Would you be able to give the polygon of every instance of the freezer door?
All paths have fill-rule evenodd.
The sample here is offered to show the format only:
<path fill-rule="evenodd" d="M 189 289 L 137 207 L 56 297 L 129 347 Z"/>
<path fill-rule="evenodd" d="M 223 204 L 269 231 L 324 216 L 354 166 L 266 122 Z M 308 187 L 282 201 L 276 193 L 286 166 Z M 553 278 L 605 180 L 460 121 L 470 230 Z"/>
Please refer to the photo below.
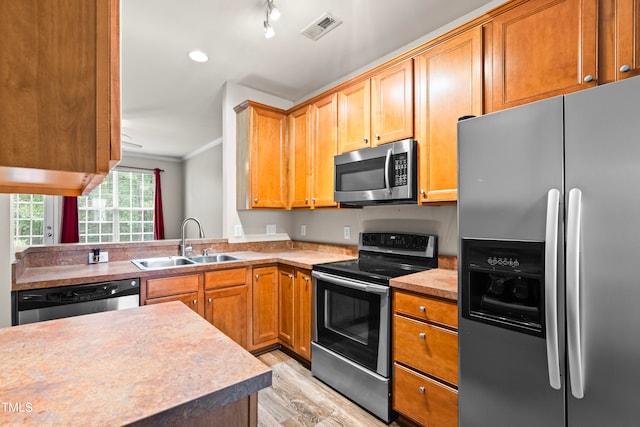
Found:
<path fill-rule="evenodd" d="M 460 122 L 458 127 L 459 179 L 459 235 L 461 239 L 489 239 L 545 242 L 548 194 L 550 189 L 563 189 L 563 99 L 559 97 Z M 547 361 L 546 334 L 542 337 L 459 317 L 459 426 L 508 426 L 531 427 L 564 425 L 564 391 L 551 388 Z M 459 266 L 466 265 L 465 253 L 459 247 Z M 471 296 L 461 287 L 458 294 L 461 301 Z M 563 248 L 562 230 L 561 226 L 557 233 L 559 247 Z M 564 343 L 561 320 L 559 341 Z M 557 297 L 561 308 L 563 300 L 561 292 Z M 460 276 L 459 284 L 471 282 Z M 559 319 L 564 319 L 564 311 L 559 309 Z M 558 284 L 561 290 L 563 284 L 560 276 Z M 559 357 L 565 357 L 561 349 Z"/>
<path fill-rule="evenodd" d="M 638 267 L 640 247 L 640 94 L 640 76 L 567 96 L 565 101 L 566 133 L 566 194 L 573 189 L 581 190 L 580 223 L 577 236 L 577 254 L 567 253 L 567 277 L 577 276 L 577 284 L 567 283 L 567 297 L 568 317 L 570 308 L 575 306 L 576 330 L 569 329 L 568 342 L 578 345 L 574 352 L 580 358 L 570 365 L 569 376 L 574 375 L 581 367 L 583 374 L 582 382 L 572 377 L 572 385 L 582 386 L 583 399 L 576 399 L 573 394 L 580 395 L 579 387 L 568 387 L 568 425 L 581 427 L 611 425 L 622 426 L 638 425 L 640 418 L 640 407 L 638 403 L 640 370 L 640 342 L 638 331 L 640 324 L 640 281 L 638 277 Z M 576 212 L 567 212 L 571 217 Z"/>

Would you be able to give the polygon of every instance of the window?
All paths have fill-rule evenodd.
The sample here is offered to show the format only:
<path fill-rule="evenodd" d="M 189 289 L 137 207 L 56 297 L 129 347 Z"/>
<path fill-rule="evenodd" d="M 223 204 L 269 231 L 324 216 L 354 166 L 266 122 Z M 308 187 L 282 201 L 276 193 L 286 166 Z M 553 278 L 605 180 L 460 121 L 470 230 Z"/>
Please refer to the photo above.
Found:
<path fill-rule="evenodd" d="M 78 198 L 79 227 L 80 243 L 125 242 L 153 240 L 154 190 L 154 179 L 151 173 L 132 172 L 120 170 L 113 170 L 102 183 L 87 196 Z"/>
<path fill-rule="evenodd" d="M 40 245 L 52 242 L 45 242 L 45 223 L 50 223 L 47 219 L 47 214 L 50 213 L 50 209 L 44 209 L 48 204 L 47 197 L 43 195 L 21 194 L 12 194 L 13 212 L 14 242 L 14 246 L 33 245 Z"/>
<path fill-rule="evenodd" d="M 154 192 L 154 178 L 152 173 L 122 170 L 114 170 L 88 196 L 78 197 L 78 208 L 80 243 L 125 242 L 153 240 Z M 59 226 L 58 211 L 58 203 L 59 197 L 27 194 L 12 194 L 13 210 L 14 246 L 51 244 L 59 242 L 57 230 L 54 229 Z"/>

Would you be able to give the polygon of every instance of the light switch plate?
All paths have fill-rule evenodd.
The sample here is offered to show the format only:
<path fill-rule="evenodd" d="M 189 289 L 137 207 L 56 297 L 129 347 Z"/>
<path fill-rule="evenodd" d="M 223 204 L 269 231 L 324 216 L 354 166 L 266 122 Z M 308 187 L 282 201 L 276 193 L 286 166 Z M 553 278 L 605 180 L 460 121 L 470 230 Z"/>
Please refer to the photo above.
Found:
<path fill-rule="evenodd" d="M 306 236 L 306 225 L 302 224 L 304 225 L 301 225 L 300 232 L 301 236 Z"/>
<path fill-rule="evenodd" d="M 343 235 L 344 233 L 344 239 L 348 239 L 347 240 L 351 238 L 350 230 L 350 226 L 344 226 Z"/>
<path fill-rule="evenodd" d="M 238 224 L 234 225 L 234 236 L 237 237 L 241 237 L 243 233 L 242 225 Z"/>
<path fill-rule="evenodd" d="M 276 233 L 276 225 L 274 224 L 267 224 L 266 229 L 266 234 L 269 235 L 275 235 Z"/>

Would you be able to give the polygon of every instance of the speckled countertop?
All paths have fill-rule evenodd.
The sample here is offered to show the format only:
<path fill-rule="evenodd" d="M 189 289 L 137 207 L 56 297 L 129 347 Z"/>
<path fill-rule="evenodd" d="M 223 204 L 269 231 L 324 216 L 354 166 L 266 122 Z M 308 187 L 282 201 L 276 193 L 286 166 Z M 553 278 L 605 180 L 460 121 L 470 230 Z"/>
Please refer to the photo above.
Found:
<path fill-rule="evenodd" d="M 395 288 L 401 289 L 423 294 L 447 299 L 457 301 L 458 299 L 458 274 L 456 270 L 438 268 L 422 272 L 395 278 L 390 281 L 390 285 Z"/>
<path fill-rule="evenodd" d="M 123 425 L 156 416 L 155 420 L 163 422 L 179 414 L 209 411 L 245 397 L 271 385 L 271 372 L 269 368 L 179 301 L 122 310 L 112 311 L 0 329 L 0 401 L 11 404 L 10 410 L 0 409 L 0 425 Z"/>
<path fill-rule="evenodd" d="M 259 251 L 248 251 L 226 252 L 244 260 L 234 261 L 203 265 L 193 265 L 168 269 L 150 270 L 141 270 L 129 261 L 113 261 L 102 264 L 84 264 L 58 265 L 28 268 L 16 279 L 12 287 L 13 291 L 87 283 L 130 278 L 149 278 L 191 272 L 205 271 L 273 263 L 284 263 L 299 268 L 311 269 L 314 264 L 352 259 L 358 256 L 345 254 L 292 248 Z"/>

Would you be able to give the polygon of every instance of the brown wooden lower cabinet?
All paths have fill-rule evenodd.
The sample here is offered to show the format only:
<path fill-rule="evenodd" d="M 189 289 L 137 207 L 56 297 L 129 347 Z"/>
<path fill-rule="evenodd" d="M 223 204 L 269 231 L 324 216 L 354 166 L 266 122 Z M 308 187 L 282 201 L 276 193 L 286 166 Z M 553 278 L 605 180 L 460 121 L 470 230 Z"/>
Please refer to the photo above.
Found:
<path fill-rule="evenodd" d="M 247 349 L 247 320 L 249 315 L 248 304 L 249 286 L 246 281 L 250 270 L 246 268 L 206 272 L 205 275 L 205 318 L 217 328 L 243 347 Z"/>
<path fill-rule="evenodd" d="M 311 341 L 311 311 L 312 289 L 311 273 L 309 270 L 280 266 L 279 271 L 279 337 L 280 343 L 309 361 L 311 357 L 310 345 Z"/>
<path fill-rule="evenodd" d="M 150 304 L 174 301 L 180 301 L 202 316 L 204 315 L 204 309 L 199 295 L 203 278 L 201 274 L 190 274 L 186 275 L 159 278 L 146 280 L 146 297 L 145 304 Z"/>
<path fill-rule="evenodd" d="M 392 380 L 392 401 L 393 409 L 408 418 L 422 425 L 439 427 L 458 426 L 458 394 L 457 390 L 458 372 L 457 303 L 401 290 L 393 289 L 393 295 L 392 354 L 394 365 Z"/>
<path fill-rule="evenodd" d="M 252 323 L 252 332 L 250 349 L 253 350 L 278 343 L 278 323 L 279 319 L 278 306 L 278 267 L 275 265 L 271 266 L 253 268 Z"/>
<path fill-rule="evenodd" d="M 432 379 L 395 362 L 394 366 L 393 391 L 393 406 L 396 411 L 423 425 L 428 426 L 440 427 L 457 426 L 458 422 L 458 394 L 457 390 Z"/>

